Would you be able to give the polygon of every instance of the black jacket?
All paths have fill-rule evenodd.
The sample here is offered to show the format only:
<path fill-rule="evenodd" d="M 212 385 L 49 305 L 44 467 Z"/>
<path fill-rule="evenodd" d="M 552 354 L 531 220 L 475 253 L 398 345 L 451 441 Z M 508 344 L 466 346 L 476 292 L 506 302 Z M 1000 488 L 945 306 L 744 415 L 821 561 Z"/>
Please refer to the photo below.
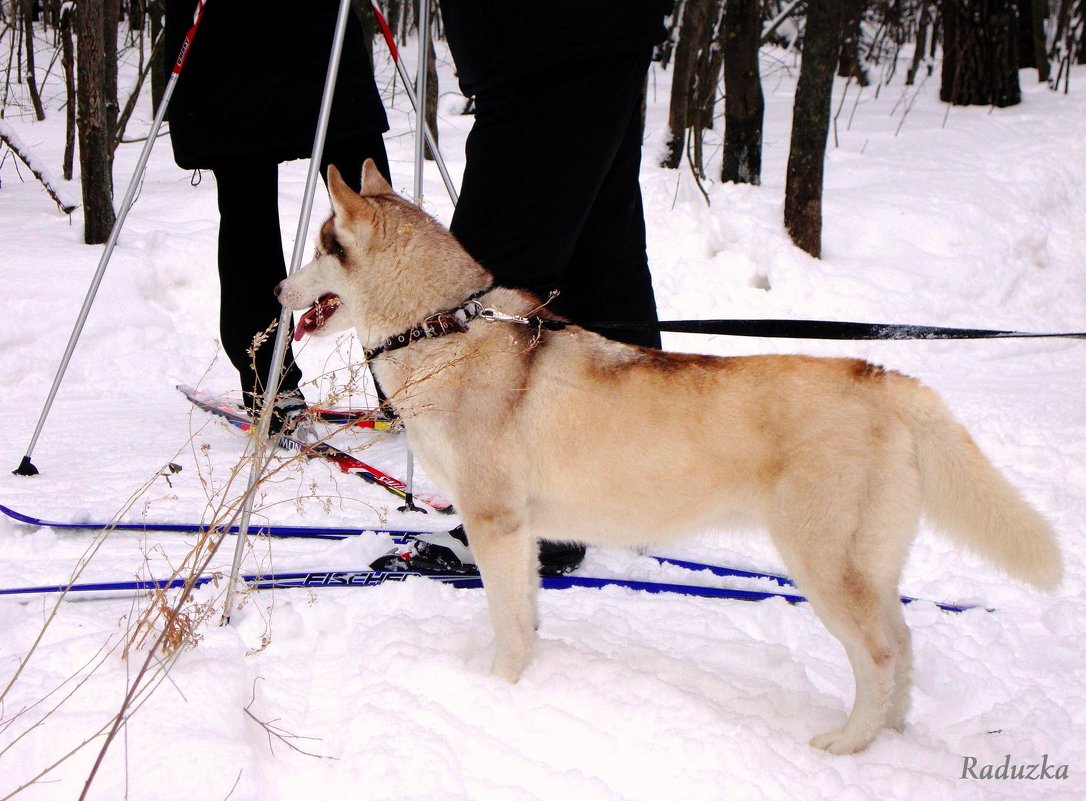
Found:
<path fill-rule="evenodd" d="M 469 96 L 545 70 L 550 67 L 592 57 L 644 52 L 664 39 L 663 17 L 670 12 L 673 0 L 439 0 L 447 40 L 455 62 L 462 92 Z"/>
<path fill-rule="evenodd" d="M 218 163 L 241 156 L 267 157 L 279 161 L 308 157 L 311 153 L 339 3 L 334 0 L 307 0 L 303 3 L 280 0 L 213 0 L 208 3 L 168 110 L 175 160 L 182 168 L 214 168 Z M 388 130 L 388 123 L 375 83 L 360 24 L 350 15 L 335 92 L 327 142 L 331 144 Z M 166 68 L 171 71 L 193 16 L 197 0 L 167 0 L 165 47 Z"/>

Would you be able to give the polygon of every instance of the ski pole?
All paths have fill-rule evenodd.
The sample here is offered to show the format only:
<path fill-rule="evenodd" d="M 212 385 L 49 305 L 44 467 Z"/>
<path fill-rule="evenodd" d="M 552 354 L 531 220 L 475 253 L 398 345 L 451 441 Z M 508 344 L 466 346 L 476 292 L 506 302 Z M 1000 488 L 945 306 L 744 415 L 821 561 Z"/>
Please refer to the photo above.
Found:
<path fill-rule="evenodd" d="M 432 139 L 424 110 L 427 96 L 428 52 L 431 13 L 429 0 L 418 0 L 418 57 L 416 73 L 415 109 L 416 119 L 415 143 L 414 184 L 414 202 L 421 205 L 423 201 L 424 181 L 425 148 L 428 139 Z M 406 456 L 406 473 L 407 491 L 406 504 L 401 510 L 410 511 L 418 509 L 413 502 L 413 488 L 414 460 L 412 451 L 408 446 Z M 453 198 L 454 206 L 457 199 Z M 420 97 L 422 102 L 417 102 Z"/>
<path fill-rule="evenodd" d="M 257 425 L 257 431 L 250 447 L 253 456 L 240 518 L 238 535 L 222 619 L 224 625 L 229 623 L 233 605 L 233 598 L 245 549 L 257 484 L 264 466 L 272 413 L 285 357 L 290 327 L 291 310 L 284 307 L 278 322 L 271 365 L 266 383 L 266 389 Z M 339 8 L 303 198 L 288 275 L 292 275 L 301 265 L 307 241 L 306 235 L 311 216 L 329 122 L 332 103 L 350 8 L 350 0 L 340 0 Z"/>
<path fill-rule="evenodd" d="M 146 140 L 92 280 L 26 452 L 18 468 L 13 471 L 15 475 L 30 476 L 40 473 L 32 463 L 31 458 L 73 354 L 129 211 L 134 204 L 136 194 L 144 173 L 159 129 L 163 121 L 171 98 L 203 15 L 206 0 L 198 0 L 192 25 L 186 34 Z"/>
<path fill-rule="evenodd" d="M 423 198 L 424 156 L 428 129 L 424 111 L 426 105 L 427 87 L 428 36 L 430 27 L 430 0 L 418 0 L 418 57 L 416 73 L 416 86 L 415 97 L 422 100 L 415 104 L 416 121 L 415 144 L 414 198 L 416 203 L 421 205 Z"/>
<path fill-rule="evenodd" d="M 419 97 L 426 98 L 426 64 L 428 56 L 430 9 L 429 0 L 420 0 L 418 16 L 419 55 L 416 78 L 417 89 L 412 91 L 410 78 L 399 57 L 399 52 L 389 27 L 375 0 L 371 0 L 371 6 L 396 67 L 416 114 L 414 193 L 415 201 L 421 204 L 423 197 L 424 144 L 429 146 L 454 207 L 458 200 L 456 189 L 425 118 L 425 113 L 418 101 Z M 407 478 L 408 494 L 406 506 L 402 510 L 418 510 L 413 501 L 413 455 L 409 449 L 407 455 Z"/>
<path fill-rule="evenodd" d="M 398 49 L 387 22 L 377 5 L 375 0 L 371 0 L 371 6 L 406 92 L 415 111 L 418 123 L 417 129 L 422 131 L 445 185 L 450 198 L 454 205 L 458 202 L 458 195 L 454 184 L 428 125 L 426 124 L 424 111 L 421 110 L 417 95 L 412 87 L 412 82 L 400 58 Z M 424 73 L 425 57 L 420 57 L 419 73 Z M 421 176 L 421 168 L 417 168 L 416 176 Z M 416 187 L 416 195 L 421 194 L 421 189 Z M 420 41 L 423 26 L 420 21 Z M 421 177 L 416 177 L 416 181 L 421 181 Z"/>

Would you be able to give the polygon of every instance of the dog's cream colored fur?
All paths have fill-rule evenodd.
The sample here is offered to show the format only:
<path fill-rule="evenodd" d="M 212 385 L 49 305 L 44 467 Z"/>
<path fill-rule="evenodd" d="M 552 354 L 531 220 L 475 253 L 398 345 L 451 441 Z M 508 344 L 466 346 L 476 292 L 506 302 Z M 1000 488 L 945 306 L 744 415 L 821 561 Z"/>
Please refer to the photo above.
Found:
<path fill-rule="evenodd" d="M 424 340 L 375 359 L 374 373 L 404 418 L 410 446 L 430 476 L 447 491 L 461 514 L 483 577 L 496 639 L 495 674 L 516 682 L 529 662 L 536 625 L 536 539 L 569 539 L 604 545 L 639 546 L 747 519 L 764 525 L 792 575 L 825 625 L 844 646 L 855 676 L 855 702 L 845 727 L 814 737 L 811 744 L 839 754 L 863 750 L 883 726 L 902 729 L 910 698 L 911 640 L 897 596 L 900 575 L 921 514 L 1013 577 L 1047 590 L 1061 581 L 1061 557 L 1050 527 L 1001 476 L 932 391 L 910 378 L 857 360 L 780 356 L 725 358 L 659 352 L 616 343 L 576 327 L 547 332 L 508 322 L 475 321 L 467 332 Z M 343 303 L 322 332 L 354 328 L 367 349 L 489 286 L 491 278 L 437 222 L 395 194 L 368 161 L 361 196 L 350 190 L 332 167 L 328 175 L 334 215 L 323 226 L 317 258 L 280 285 L 280 302 L 293 309 L 305 309 L 321 295 L 334 291 Z M 540 302 L 526 293 L 498 288 L 485 293 L 481 302 L 510 315 L 529 315 Z M 658 480 L 662 465 L 683 481 Z"/>

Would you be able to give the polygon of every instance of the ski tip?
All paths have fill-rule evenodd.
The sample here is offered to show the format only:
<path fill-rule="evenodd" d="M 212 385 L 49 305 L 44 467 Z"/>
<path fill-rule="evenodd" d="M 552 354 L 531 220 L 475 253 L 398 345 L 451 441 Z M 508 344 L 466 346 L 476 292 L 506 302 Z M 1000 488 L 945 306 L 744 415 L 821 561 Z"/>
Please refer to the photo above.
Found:
<path fill-rule="evenodd" d="M 37 519 L 18 512 L 4 505 L 0 504 L 0 512 L 8 517 L 21 522 L 36 525 L 40 525 L 41 521 Z"/>
<path fill-rule="evenodd" d="M 13 471 L 13 475 L 28 476 L 39 475 L 39 470 L 32 464 L 30 456 L 26 454 L 21 461 L 19 466 Z"/>

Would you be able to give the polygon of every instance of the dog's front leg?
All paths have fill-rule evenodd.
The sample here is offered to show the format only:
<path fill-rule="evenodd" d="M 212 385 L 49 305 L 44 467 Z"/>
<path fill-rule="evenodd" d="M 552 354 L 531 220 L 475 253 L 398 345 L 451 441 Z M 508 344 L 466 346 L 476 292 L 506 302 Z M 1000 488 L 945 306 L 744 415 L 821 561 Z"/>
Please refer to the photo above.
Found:
<path fill-rule="evenodd" d="M 537 624 L 536 611 L 536 597 L 539 587 L 537 545 L 523 524 L 507 515 L 490 515 L 470 522 L 465 514 L 465 528 L 481 573 L 496 641 L 496 651 L 492 668 L 493 674 L 514 683 L 518 680 L 529 662 Z"/>

